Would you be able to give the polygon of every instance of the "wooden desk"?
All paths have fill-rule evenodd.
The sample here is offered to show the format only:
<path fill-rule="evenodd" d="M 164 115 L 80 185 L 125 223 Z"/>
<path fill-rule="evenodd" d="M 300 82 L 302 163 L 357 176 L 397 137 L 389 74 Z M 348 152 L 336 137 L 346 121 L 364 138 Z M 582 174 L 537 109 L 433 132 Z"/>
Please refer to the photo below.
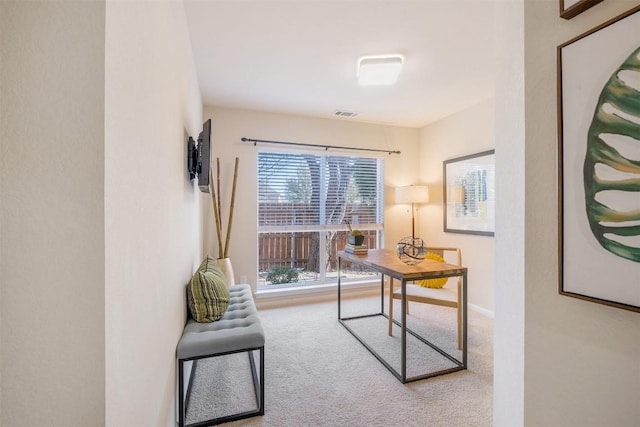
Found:
<path fill-rule="evenodd" d="M 367 255 L 356 255 L 344 252 L 338 252 L 338 321 L 357 339 L 390 371 L 403 383 L 415 381 L 466 369 L 467 365 L 467 268 L 426 259 L 419 264 L 409 265 L 400 261 L 396 252 L 388 249 L 374 249 L 368 251 Z M 462 343 L 462 360 L 459 360 L 407 327 L 406 308 L 406 285 L 408 281 L 455 276 L 462 276 L 462 316 L 463 320 Z M 348 325 L 348 320 L 361 319 L 367 317 L 382 316 L 388 319 L 388 315 L 384 311 L 384 279 L 385 275 L 390 277 L 390 288 L 393 289 L 393 279 L 401 281 L 401 318 L 400 322 L 394 319 L 394 323 L 401 327 L 401 358 L 400 373 L 395 369 Z M 352 317 L 342 317 L 341 308 L 341 272 L 343 260 L 366 267 L 381 274 L 381 301 L 380 312 Z M 456 367 L 414 376 L 407 378 L 407 332 L 452 362 Z"/>

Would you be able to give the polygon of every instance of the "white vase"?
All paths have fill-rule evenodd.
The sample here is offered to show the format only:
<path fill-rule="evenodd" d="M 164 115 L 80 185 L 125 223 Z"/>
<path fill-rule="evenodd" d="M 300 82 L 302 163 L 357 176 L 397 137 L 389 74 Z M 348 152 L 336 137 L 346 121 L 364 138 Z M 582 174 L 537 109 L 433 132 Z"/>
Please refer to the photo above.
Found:
<path fill-rule="evenodd" d="M 227 286 L 232 286 L 235 284 L 234 275 L 232 264 L 230 258 L 222 258 L 217 260 L 218 265 L 225 275 L 227 282 Z"/>

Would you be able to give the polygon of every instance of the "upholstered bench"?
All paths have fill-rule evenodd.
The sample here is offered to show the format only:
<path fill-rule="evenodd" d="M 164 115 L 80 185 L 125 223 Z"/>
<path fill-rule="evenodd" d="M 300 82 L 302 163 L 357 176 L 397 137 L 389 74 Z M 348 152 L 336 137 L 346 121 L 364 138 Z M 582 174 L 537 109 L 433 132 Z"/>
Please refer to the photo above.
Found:
<path fill-rule="evenodd" d="M 229 287 L 229 304 L 227 310 L 219 320 L 209 323 L 199 323 L 190 317 L 177 346 L 178 374 L 178 421 L 179 427 L 185 427 L 185 420 L 194 372 L 196 371 L 197 360 L 201 359 L 228 355 L 235 353 L 247 352 L 252 372 L 253 382 L 257 405 L 257 409 L 245 412 L 224 416 L 193 424 L 190 426 L 201 426 L 218 424 L 264 414 L 264 352 L 265 336 L 253 299 L 250 285 L 236 285 Z M 185 389 L 185 366 L 193 361 L 186 390 Z M 257 373 L 254 357 L 254 351 L 259 351 L 259 377 Z"/>

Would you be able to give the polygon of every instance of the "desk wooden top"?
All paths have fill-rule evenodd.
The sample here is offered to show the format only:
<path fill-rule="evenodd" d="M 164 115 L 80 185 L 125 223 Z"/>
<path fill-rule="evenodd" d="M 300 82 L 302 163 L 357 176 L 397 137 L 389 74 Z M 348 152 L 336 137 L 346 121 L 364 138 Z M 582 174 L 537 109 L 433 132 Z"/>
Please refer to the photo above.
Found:
<path fill-rule="evenodd" d="M 399 280 L 415 280 L 443 277 L 458 276 L 467 273 L 467 268 L 454 265 L 426 259 L 417 264 L 411 265 L 402 262 L 395 251 L 388 249 L 369 249 L 367 255 L 356 255 L 342 251 L 338 253 L 338 257 L 342 259 L 369 267 L 374 270 Z"/>

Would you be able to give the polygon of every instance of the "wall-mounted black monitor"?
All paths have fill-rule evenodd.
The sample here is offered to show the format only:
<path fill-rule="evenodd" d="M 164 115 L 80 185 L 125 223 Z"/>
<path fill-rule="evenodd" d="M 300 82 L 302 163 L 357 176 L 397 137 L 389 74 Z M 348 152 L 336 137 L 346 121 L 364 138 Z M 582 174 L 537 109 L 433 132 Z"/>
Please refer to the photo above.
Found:
<path fill-rule="evenodd" d="M 203 128 L 198 137 L 197 143 L 191 136 L 188 141 L 188 166 L 190 179 L 198 179 L 198 185 L 201 191 L 209 194 L 211 158 L 211 119 L 209 119 L 203 124 Z"/>

